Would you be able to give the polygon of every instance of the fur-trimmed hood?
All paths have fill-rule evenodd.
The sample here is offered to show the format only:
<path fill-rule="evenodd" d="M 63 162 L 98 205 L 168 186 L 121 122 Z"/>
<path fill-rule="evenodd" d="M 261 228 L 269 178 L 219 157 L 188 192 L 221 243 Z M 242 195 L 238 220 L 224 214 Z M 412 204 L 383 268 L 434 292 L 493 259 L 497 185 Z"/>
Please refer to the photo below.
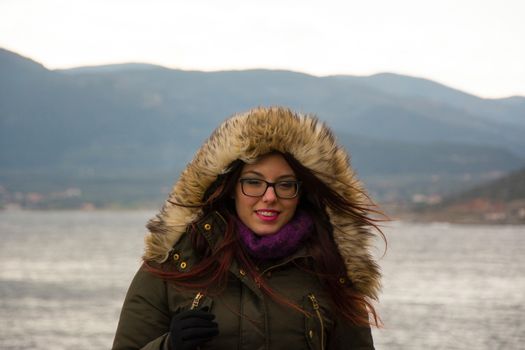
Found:
<path fill-rule="evenodd" d="M 148 223 L 150 231 L 145 240 L 146 245 L 144 257 L 146 261 L 162 262 L 166 260 L 170 250 L 186 231 L 187 226 L 203 215 L 200 209 L 175 205 L 171 202 L 192 205 L 200 204 L 205 191 L 216 180 L 218 175 L 228 172 L 228 167 L 236 158 L 248 163 L 253 163 L 261 156 L 272 151 L 292 154 L 302 165 L 312 170 L 322 181 L 351 202 L 361 205 L 367 205 L 367 199 L 350 165 L 347 153 L 337 142 L 329 128 L 313 116 L 298 114 L 286 108 L 274 107 L 270 108 L 257 108 L 242 114 L 235 115 L 225 121 L 214 131 L 182 173 L 172 190 L 160 213 Z M 345 262 L 348 276 L 357 290 L 376 300 L 380 286 L 380 276 L 379 269 L 370 252 L 373 235 L 368 227 L 363 227 L 346 215 L 333 211 L 329 211 L 331 222 L 334 227 L 334 239 Z"/>

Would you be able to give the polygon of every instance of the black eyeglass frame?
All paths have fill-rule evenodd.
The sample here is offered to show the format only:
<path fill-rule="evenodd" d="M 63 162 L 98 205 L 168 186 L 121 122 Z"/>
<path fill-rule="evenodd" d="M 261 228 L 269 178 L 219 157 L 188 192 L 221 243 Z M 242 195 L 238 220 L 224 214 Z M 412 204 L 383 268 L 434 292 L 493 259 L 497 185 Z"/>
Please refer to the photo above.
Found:
<path fill-rule="evenodd" d="M 269 187 L 272 187 L 277 198 L 284 199 L 292 199 L 297 197 L 300 193 L 301 181 L 293 180 L 283 180 L 274 182 L 270 182 L 265 180 L 252 178 L 242 178 L 238 180 L 241 184 L 241 190 L 243 194 L 249 197 L 260 197 L 264 196 Z M 244 183 L 247 181 L 261 181 L 266 183 L 266 187 L 263 192 L 259 195 L 251 195 L 246 193 L 244 187 Z M 295 194 L 291 197 L 283 197 L 279 195 L 277 190 L 275 186 L 280 183 L 292 183 L 296 184 L 296 190 Z"/>

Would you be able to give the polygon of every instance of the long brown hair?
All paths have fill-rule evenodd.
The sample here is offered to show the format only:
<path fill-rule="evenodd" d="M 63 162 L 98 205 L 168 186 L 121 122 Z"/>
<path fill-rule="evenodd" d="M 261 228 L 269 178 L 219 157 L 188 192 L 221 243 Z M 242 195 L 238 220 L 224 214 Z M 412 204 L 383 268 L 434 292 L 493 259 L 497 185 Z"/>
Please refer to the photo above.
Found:
<path fill-rule="evenodd" d="M 386 238 L 378 225 L 380 219 L 376 217 L 385 217 L 376 207 L 372 200 L 364 192 L 360 193 L 369 200 L 367 204 L 355 204 L 339 194 L 318 178 L 314 172 L 304 166 L 289 153 L 284 153 L 283 156 L 293 170 L 295 174 L 301 181 L 304 189 L 298 207 L 308 212 L 313 219 L 315 227 L 315 233 L 308 242 L 309 250 L 313 257 L 315 273 L 324 285 L 330 296 L 333 304 L 351 323 L 358 325 L 370 325 L 380 326 L 380 319 L 370 299 L 353 288 L 351 280 L 346 277 L 347 273 L 344 261 L 335 243 L 333 236 L 333 227 L 327 212 L 327 208 L 343 213 L 351 217 L 358 227 L 370 227 L 376 230 L 386 243 Z"/>
<path fill-rule="evenodd" d="M 281 153 L 302 183 L 301 196 L 298 207 L 310 214 L 314 222 L 314 232 L 306 243 L 313 258 L 313 268 L 298 266 L 304 270 L 317 276 L 330 296 L 333 305 L 350 323 L 361 326 L 380 325 L 379 317 L 370 300 L 363 294 L 356 291 L 351 281 L 347 279 L 345 265 L 333 238 L 333 229 L 327 212 L 327 208 L 345 213 L 353 218 L 359 226 L 369 226 L 375 228 L 385 238 L 375 221 L 368 214 L 378 213 L 372 206 L 358 206 L 338 194 L 322 181 L 309 169 L 305 167 L 289 153 Z M 235 259 L 259 285 L 261 290 L 275 301 L 293 309 L 304 312 L 301 308 L 273 290 L 259 274 L 254 263 L 237 238 L 235 205 L 232 195 L 245 163 L 237 159 L 229 166 L 229 171 L 218 176 L 217 180 L 208 188 L 203 197 L 201 206 L 204 215 L 217 210 L 226 220 L 226 229 L 217 247 L 211 247 L 203 236 L 191 225 L 188 230 L 194 250 L 203 258 L 188 272 L 168 271 L 147 266 L 149 270 L 162 277 L 173 281 L 180 287 L 203 290 L 213 290 L 219 293 L 226 287 L 231 263 Z M 184 203 L 171 203 L 176 205 L 185 206 Z"/>

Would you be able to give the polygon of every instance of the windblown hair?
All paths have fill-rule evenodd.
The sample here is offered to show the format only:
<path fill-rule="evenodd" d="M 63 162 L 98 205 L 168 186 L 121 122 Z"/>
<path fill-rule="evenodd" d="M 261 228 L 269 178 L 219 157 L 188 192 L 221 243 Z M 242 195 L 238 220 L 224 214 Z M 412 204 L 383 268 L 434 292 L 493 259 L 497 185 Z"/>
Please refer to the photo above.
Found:
<path fill-rule="evenodd" d="M 292 154 L 273 151 L 282 155 L 293 170 L 297 178 L 302 182 L 301 193 L 298 208 L 307 212 L 314 221 L 313 233 L 306 243 L 313 258 L 313 265 L 298 267 L 317 276 L 328 293 L 335 309 L 339 310 L 350 323 L 361 326 L 370 325 L 379 326 L 380 320 L 368 296 L 354 288 L 353 282 L 348 278 L 344 260 L 340 253 L 334 240 L 334 228 L 330 220 L 329 210 L 346 214 L 360 227 L 372 227 L 382 234 L 377 222 L 371 215 L 379 212 L 374 209 L 373 204 L 359 206 L 339 194 L 319 179 L 318 175 L 300 163 Z M 245 162 L 236 159 L 229 167 L 229 171 L 218 176 L 217 180 L 212 183 L 206 191 L 199 206 L 204 216 L 214 211 L 218 212 L 225 218 L 227 223 L 223 238 L 217 243 L 218 247 L 210 247 L 206 239 L 190 226 L 189 234 L 194 250 L 202 259 L 188 272 L 168 271 L 154 268 L 146 263 L 150 270 L 160 276 L 172 281 L 180 287 L 219 292 L 226 287 L 231 263 L 235 258 L 260 285 L 261 290 L 278 303 L 304 313 L 305 311 L 272 289 L 258 272 L 254 263 L 237 238 L 235 205 L 232 195 Z M 185 207 L 195 206 L 171 201 L 172 205 Z"/>

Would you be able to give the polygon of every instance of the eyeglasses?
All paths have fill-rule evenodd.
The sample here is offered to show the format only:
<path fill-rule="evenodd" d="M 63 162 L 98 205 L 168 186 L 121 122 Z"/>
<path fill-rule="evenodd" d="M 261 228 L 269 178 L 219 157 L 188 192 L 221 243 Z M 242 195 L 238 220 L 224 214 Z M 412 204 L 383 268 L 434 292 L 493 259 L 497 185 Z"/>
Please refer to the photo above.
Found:
<path fill-rule="evenodd" d="M 290 199 L 294 198 L 298 195 L 301 182 L 300 181 L 288 180 L 274 182 L 274 183 L 259 179 L 245 178 L 240 179 L 242 193 L 247 196 L 252 197 L 260 197 L 264 195 L 269 187 L 273 187 L 275 194 L 278 198 L 285 199 Z"/>

